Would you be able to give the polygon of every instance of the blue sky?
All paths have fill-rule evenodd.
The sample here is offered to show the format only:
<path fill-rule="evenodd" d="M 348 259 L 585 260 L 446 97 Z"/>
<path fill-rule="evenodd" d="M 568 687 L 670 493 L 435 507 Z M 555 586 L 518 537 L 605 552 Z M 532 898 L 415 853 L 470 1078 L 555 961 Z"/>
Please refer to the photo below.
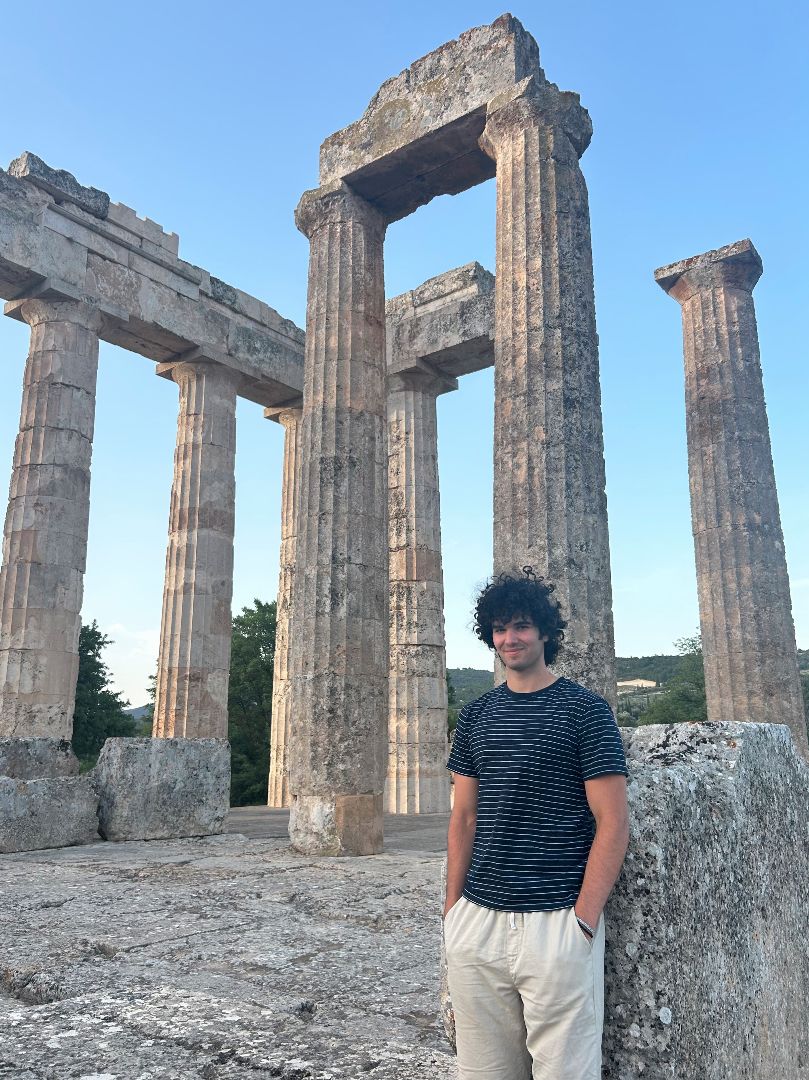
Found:
<path fill-rule="evenodd" d="M 809 648 L 809 508 L 805 479 L 809 450 L 806 317 L 807 9 L 795 3 L 685 2 L 677 6 L 634 3 L 525 4 L 512 11 L 536 37 L 547 77 L 578 93 L 593 118 L 594 139 L 582 162 L 590 193 L 602 384 L 617 649 L 620 655 L 670 651 L 675 638 L 693 633 L 698 621 L 687 478 L 679 308 L 652 281 L 655 267 L 749 236 L 765 261 L 756 301 L 774 458 L 791 579 L 798 644 Z M 23 4 L 3 4 L 2 62 L 7 99 L 0 134 L 0 166 L 28 149 L 179 234 L 181 257 L 252 293 L 304 326 L 308 243 L 294 227 L 293 211 L 303 190 L 316 186 L 319 143 L 358 117 L 381 82 L 468 27 L 493 21 L 503 10 L 488 3 L 318 4 L 145 0 L 137 5 L 42 0 L 35 33 Z M 90 534 L 83 620 L 95 619 L 116 642 L 106 654 L 117 684 L 138 705 L 156 661 L 177 402 L 174 384 L 155 377 L 150 360 L 101 344 Z M 439 399 L 439 440 L 449 665 L 486 666 L 489 656 L 469 632 L 471 598 L 491 567 L 492 376 L 487 372 L 465 378 L 458 392 Z M 282 431 L 249 402 L 239 403 L 234 608 L 276 595 Z M 474 258 L 494 270 L 494 181 L 461 196 L 441 198 L 388 230 L 385 285 L 390 296 Z M 3 318 L 0 333 L 5 390 L 0 398 L 0 464 L 10 469 L 28 332 L 21 324 Z"/>

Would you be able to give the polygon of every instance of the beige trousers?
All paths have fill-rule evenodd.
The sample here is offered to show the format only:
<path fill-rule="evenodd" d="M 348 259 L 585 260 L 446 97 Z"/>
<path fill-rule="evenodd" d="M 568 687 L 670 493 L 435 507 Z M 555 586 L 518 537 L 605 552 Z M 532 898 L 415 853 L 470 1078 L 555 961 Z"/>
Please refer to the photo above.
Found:
<path fill-rule="evenodd" d="M 572 907 L 546 912 L 511 913 L 486 908 L 462 898 L 448 911 L 444 925 L 449 990 L 455 1019 L 460 1080 L 601 1080 L 601 1045 L 603 1022 L 604 917 L 600 918 L 592 944 L 578 926 Z"/>

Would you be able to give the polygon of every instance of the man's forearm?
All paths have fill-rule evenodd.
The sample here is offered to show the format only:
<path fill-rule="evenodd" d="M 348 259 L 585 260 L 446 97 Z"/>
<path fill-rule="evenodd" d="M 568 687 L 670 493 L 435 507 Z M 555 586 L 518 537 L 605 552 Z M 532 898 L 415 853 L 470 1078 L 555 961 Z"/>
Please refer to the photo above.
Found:
<path fill-rule="evenodd" d="M 455 904 L 462 894 L 471 861 L 475 830 L 475 818 L 456 815 L 454 811 L 450 819 L 448 831 L 447 864 L 447 883 L 444 914 Z"/>
<path fill-rule="evenodd" d="M 597 829 L 588 860 L 581 890 L 575 906 L 575 913 L 592 927 L 596 925 L 622 867 L 628 844 L 628 827 L 622 823 L 604 823 Z"/>

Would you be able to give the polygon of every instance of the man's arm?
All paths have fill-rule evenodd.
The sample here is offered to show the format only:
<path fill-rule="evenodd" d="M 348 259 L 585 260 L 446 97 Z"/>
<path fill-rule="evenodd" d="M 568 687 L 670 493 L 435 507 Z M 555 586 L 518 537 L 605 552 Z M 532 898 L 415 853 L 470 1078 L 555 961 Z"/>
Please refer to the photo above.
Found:
<path fill-rule="evenodd" d="M 478 789 L 478 779 L 453 772 L 454 784 L 454 803 L 449 822 L 447 846 L 447 883 L 444 916 L 458 900 L 462 894 L 471 860 L 476 824 Z"/>
<path fill-rule="evenodd" d="M 628 845 L 629 831 L 626 779 L 623 775 L 616 774 L 603 776 L 585 781 L 586 798 L 595 819 L 596 831 L 586 867 L 582 888 L 575 906 L 575 914 L 591 926 L 595 927 L 622 866 Z"/>

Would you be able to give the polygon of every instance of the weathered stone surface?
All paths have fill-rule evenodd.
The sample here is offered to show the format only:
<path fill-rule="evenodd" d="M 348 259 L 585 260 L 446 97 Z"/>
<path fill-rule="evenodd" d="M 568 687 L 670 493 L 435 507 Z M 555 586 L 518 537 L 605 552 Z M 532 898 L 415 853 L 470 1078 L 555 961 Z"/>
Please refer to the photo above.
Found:
<path fill-rule="evenodd" d="M 252 840 L 232 835 L 206 839 L 110 845 L 4 858 L 0 878 L 0 1074 L 12 1077 L 92 1077 L 230 1080 L 359 1080 L 452 1080 L 457 1070 L 438 1023 L 436 1008 L 440 855 L 398 851 L 364 860 L 303 858 L 290 852 L 285 840 Z"/>
<path fill-rule="evenodd" d="M 437 447 L 436 396 L 458 384 L 422 371 L 388 376 L 388 483 L 390 658 L 389 685 L 389 755 L 384 805 L 390 813 L 433 813 L 449 811 L 450 784 L 445 765 L 448 753 L 446 675 Z"/>
<path fill-rule="evenodd" d="M 13 738 L 0 737 L 0 775 L 22 780 L 27 780 L 79 775 L 79 763 L 68 741 L 63 739 L 39 738 Z"/>
<path fill-rule="evenodd" d="M 614 640 L 598 359 L 587 190 L 578 162 L 592 132 L 589 117 L 574 94 L 559 91 L 554 85 L 535 77 L 490 104 L 480 146 L 497 162 L 497 256 L 495 300 L 494 573 L 528 565 L 555 584 L 569 626 L 555 670 L 590 687 L 615 705 Z"/>
<path fill-rule="evenodd" d="M 414 370 L 424 371 L 426 362 L 433 371 L 450 379 L 494 365 L 494 276 L 478 263 L 471 263 L 428 280 L 415 289 L 388 300 L 386 304 L 386 342 L 388 375 Z"/>
<path fill-rule="evenodd" d="M 809 1036 L 805 1016 L 805 991 L 809 981 L 809 951 L 806 947 L 805 923 L 809 902 L 809 767 L 796 753 L 787 727 L 766 724 L 720 723 L 651 726 L 623 731 L 630 773 L 631 840 L 624 868 L 606 910 L 606 986 L 603 1080 L 632 1080 L 674 1078 L 709 1080 L 805 1080 L 809 1075 Z M 440 1000 L 450 1036 L 454 1034 L 450 1002 L 444 986 Z"/>
<path fill-rule="evenodd" d="M 374 96 L 361 119 L 323 141 L 320 157 L 320 183 L 324 185 L 340 178 L 350 183 L 353 189 L 379 207 L 389 221 L 404 217 L 436 195 L 457 193 L 495 175 L 493 164 L 477 146 L 489 101 L 531 75 L 540 76 L 538 45 L 515 18 L 505 14 L 488 26 L 475 27 L 412 64 L 398 76 L 387 81 Z"/>
<path fill-rule="evenodd" d="M 303 409 L 299 406 L 265 411 L 265 417 L 274 419 L 285 428 L 282 485 L 280 568 L 277 598 L 272 710 L 270 766 L 268 789 L 268 806 L 283 807 L 290 805 L 288 760 L 290 711 L 290 645 L 292 633 L 293 590 L 296 553 L 296 507 L 299 496 L 300 470 L 300 423 Z"/>
<path fill-rule="evenodd" d="M 303 195 L 295 219 L 311 241 L 303 409 L 300 433 L 300 496 L 296 512 L 296 570 L 294 587 L 290 709 L 295 721 L 289 744 L 290 837 L 299 850 L 333 855 L 382 850 L 382 797 L 386 765 L 388 645 L 388 571 L 383 249 L 385 225 L 380 213 L 340 183 Z"/>
<path fill-rule="evenodd" d="M 230 769 L 230 750 L 227 742 L 208 738 L 116 738 L 105 741 L 93 777 L 99 793 L 99 831 L 105 839 L 114 841 L 202 836 L 221 832 L 229 805 Z"/>
<path fill-rule="evenodd" d="M 809 758 L 809 746 L 799 674 L 788 575 L 772 459 L 752 290 L 763 271 L 760 257 L 748 239 L 657 270 L 654 278 L 682 307 L 689 473 L 708 714 L 708 720 L 788 723 L 800 751 Z"/>
<path fill-rule="evenodd" d="M 227 739 L 235 494 L 236 409 L 238 375 L 220 365 L 198 361 L 174 365 L 171 373 L 180 390 L 180 398 L 171 503 L 153 729 L 155 737 Z"/>
<path fill-rule="evenodd" d="M 91 776 L 64 776 L 26 780 L 0 775 L 0 853 L 18 852 L 91 843 L 98 839 L 98 798 Z"/>
<path fill-rule="evenodd" d="M 64 170 L 56 170 L 47 165 L 41 158 L 29 152 L 25 152 L 9 164 L 8 173 L 20 179 L 25 179 L 53 195 L 58 202 L 66 201 L 74 204 L 95 217 L 102 219 L 106 218 L 109 210 L 110 198 L 106 193 L 96 188 L 81 185 L 72 174 Z"/>
<path fill-rule="evenodd" d="M 20 313 L 31 328 L 30 349 L 25 369 L 19 434 L 17 438 L 3 541 L 3 563 L 0 575 L 0 733 L 7 736 L 70 739 L 78 665 L 78 645 L 89 514 L 90 475 L 98 356 L 98 313 L 84 303 L 31 300 L 21 304 Z"/>
<path fill-rule="evenodd" d="M 241 374 L 240 394 L 268 407 L 301 394 L 303 366 L 303 331 L 261 301 L 213 277 L 203 269 L 178 258 L 178 237 L 123 204 L 111 204 L 104 221 L 63 194 L 50 194 L 27 176 L 22 179 L 0 170 L 0 295 L 10 300 L 5 313 L 21 319 L 19 298 L 81 299 L 104 314 L 98 334 L 105 340 L 163 363 L 193 358 L 196 350 Z"/>

